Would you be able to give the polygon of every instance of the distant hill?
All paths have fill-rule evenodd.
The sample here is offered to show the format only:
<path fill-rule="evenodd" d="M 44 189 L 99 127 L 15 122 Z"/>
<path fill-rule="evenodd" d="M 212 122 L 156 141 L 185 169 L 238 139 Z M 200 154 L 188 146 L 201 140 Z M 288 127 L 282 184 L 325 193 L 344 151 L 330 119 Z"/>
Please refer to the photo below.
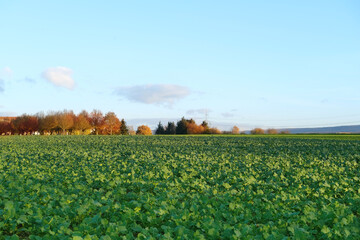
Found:
<path fill-rule="evenodd" d="M 328 127 L 308 128 L 293 128 L 283 129 L 279 129 L 279 131 L 285 130 L 290 131 L 290 133 L 296 134 L 315 133 L 360 133 L 360 125 L 352 125 L 350 126 L 342 126 Z"/>

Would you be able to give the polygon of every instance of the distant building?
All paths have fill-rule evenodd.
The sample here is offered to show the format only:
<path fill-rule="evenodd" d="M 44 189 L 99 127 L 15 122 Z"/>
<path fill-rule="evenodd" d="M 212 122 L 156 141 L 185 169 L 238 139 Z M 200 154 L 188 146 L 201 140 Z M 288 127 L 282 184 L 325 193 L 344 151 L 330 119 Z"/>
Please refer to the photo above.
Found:
<path fill-rule="evenodd" d="M 10 122 L 15 119 L 17 118 L 15 117 L 0 117 L 0 122 Z"/>

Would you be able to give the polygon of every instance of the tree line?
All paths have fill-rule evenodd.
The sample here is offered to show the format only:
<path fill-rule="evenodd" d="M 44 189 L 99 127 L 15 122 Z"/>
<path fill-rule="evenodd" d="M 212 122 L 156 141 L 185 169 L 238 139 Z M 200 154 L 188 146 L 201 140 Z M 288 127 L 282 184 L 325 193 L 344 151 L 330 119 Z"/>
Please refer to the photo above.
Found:
<path fill-rule="evenodd" d="M 203 121 L 200 125 L 196 124 L 193 119 L 185 119 L 184 117 L 176 123 L 174 122 L 169 122 L 165 127 L 160 121 L 154 133 L 160 135 L 168 134 L 172 135 L 177 134 L 245 134 L 245 131 L 241 132 L 239 128 L 235 126 L 229 131 L 221 131 L 217 128 L 209 127 L 208 121 Z M 266 130 L 259 128 L 255 128 L 250 131 L 250 134 L 256 135 L 267 134 L 273 135 L 274 134 L 289 134 L 289 131 L 280 131 L 280 132 L 276 129 L 271 128 Z"/>
<path fill-rule="evenodd" d="M 155 131 L 155 134 L 160 135 L 167 134 L 171 135 L 178 134 L 221 134 L 222 132 L 218 129 L 209 127 L 209 125 L 207 121 L 203 121 L 200 125 L 197 125 L 193 119 L 185 119 L 184 117 L 175 124 L 175 122 L 169 122 L 165 127 L 160 121 Z"/>
<path fill-rule="evenodd" d="M 100 110 L 94 110 L 90 113 L 84 110 L 76 115 L 73 111 L 63 110 L 65 111 L 51 112 L 47 114 L 39 113 L 32 115 L 24 114 L 18 117 L 10 118 L 3 118 L 0 122 L 0 135 L 11 135 L 15 134 L 28 135 L 38 134 L 45 135 L 61 134 L 66 135 L 72 134 L 77 135 L 86 135 L 90 134 L 99 135 L 127 135 L 131 134 L 148 135 L 152 133 L 149 127 L 143 125 L 138 127 L 136 132 L 130 127 L 128 127 L 124 119 L 119 119 L 114 112 L 109 112 L 104 115 Z"/>
<path fill-rule="evenodd" d="M 136 131 L 127 125 L 124 119 L 119 119 L 114 112 L 108 112 L 104 114 L 99 110 L 94 110 L 89 113 L 84 110 L 77 114 L 70 110 L 64 110 L 56 112 L 49 112 L 48 114 L 40 113 L 33 115 L 24 114 L 18 117 L 4 117 L 0 118 L 0 135 L 12 135 L 16 134 L 25 135 L 52 135 L 56 134 L 69 135 L 87 135 L 91 134 L 96 135 L 152 135 L 152 131 L 148 126 L 144 125 L 139 126 Z M 176 122 L 168 122 L 165 127 L 160 121 L 154 133 L 158 135 L 191 134 L 245 134 L 245 132 L 240 132 L 239 128 L 235 126 L 229 131 L 221 131 L 215 127 L 210 127 L 208 122 L 204 121 L 200 124 L 196 124 L 195 120 L 182 118 Z M 255 128 L 250 131 L 251 134 L 286 134 L 290 132 L 284 131 L 279 132 L 275 129 L 269 129 L 265 130 L 260 128 Z"/>

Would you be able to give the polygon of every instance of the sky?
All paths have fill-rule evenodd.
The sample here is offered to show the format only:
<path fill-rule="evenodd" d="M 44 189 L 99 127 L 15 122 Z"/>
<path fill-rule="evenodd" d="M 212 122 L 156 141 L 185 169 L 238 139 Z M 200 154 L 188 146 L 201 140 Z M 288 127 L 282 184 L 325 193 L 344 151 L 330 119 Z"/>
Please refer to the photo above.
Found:
<path fill-rule="evenodd" d="M 360 124 L 360 1 L 196 1 L 54 1 L 24 1 L 0 0 L 0 116 L 11 116 L 69 109 L 77 113 L 83 110 L 99 109 L 104 113 L 112 111 L 132 125 L 148 124 L 153 128 L 160 119 L 164 123 L 184 117 L 193 118 L 199 123 L 206 118 L 212 126 L 228 131 L 234 124 L 243 130 L 255 127 L 271 128 L 300 127 L 311 127 Z"/>

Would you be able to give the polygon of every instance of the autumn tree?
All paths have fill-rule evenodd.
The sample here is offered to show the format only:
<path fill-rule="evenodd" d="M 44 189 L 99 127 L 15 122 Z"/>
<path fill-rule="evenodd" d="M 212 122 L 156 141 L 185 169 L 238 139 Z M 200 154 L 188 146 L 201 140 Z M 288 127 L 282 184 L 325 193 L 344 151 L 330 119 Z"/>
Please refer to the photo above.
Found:
<path fill-rule="evenodd" d="M 85 114 L 87 113 L 82 112 L 77 115 L 79 116 L 76 116 L 74 124 L 74 129 L 80 131 L 81 131 L 82 134 L 85 130 L 90 129 L 91 129 L 91 125 L 89 121 L 88 115 Z"/>
<path fill-rule="evenodd" d="M 11 123 L 7 121 L 1 121 L 0 124 L 0 135 L 5 135 L 9 133 L 11 133 L 12 127 L 11 128 Z"/>
<path fill-rule="evenodd" d="M 204 120 L 201 124 L 201 126 L 202 126 L 204 130 L 203 131 L 204 134 L 209 134 L 210 132 L 209 123 L 208 122 Z"/>
<path fill-rule="evenodd" d="M 45 116 L 43 112 L 38 112 L 40 113 L 36 113 L 35 116 L 37 117 L 38 121 L 38 131 L 41 133 L 45 132 L 44 131 L 43 129 Z"/>
<path fill-rule="evenodd" d="M 90 119 L 90 115 L 86 110 L 82 110 L 78 115 L 78 116 L 81 115 L 87 119 L 90 124 L 91 117 Z"/>
<path fill-rule="evenodd" d="M 186 126 L 187 134 L 200 134 L 204 133 L 205 129 L 203 125 L 197 125 L 195 121 L 196 120 L 190 119 L 188 120 L 186 120 Z"/>
<path fill-rule="evenodd" d="M 240 133 L 240 129 L 236 126 L 235 125 L 232 129 L 231 133 L 234 134 L 239 134 Z"/>
<path fill-rule="evenodd" d="M 71 111 L 64 110 L 63 112 L 59 112 L 57 115 L 57 120 L 58 126 L 62 131 L 63 135 L 64 134 L 72 128 L 73 128 L 74 124 L 74 120 L 75 116 L 73 112 Z"/>
<path fill-rule="evenodd" d="M 39 124 L 38 126 L 38 121 L 37 117 L 24 114 L 24 115 L 21 116 L 11 121 L 11 125 L 14 130 L 18 133 L 23 134 L 29 133 L 30 134 L 38 130 Z"/>
<path fill-rule="evenodd" d="M 118 134 L 120 131 L 121 124 L 120 120 L 119 120 L 114 112 L 109 112 L 105 115 L 104 120 L 103 128 L 105 132 L 106 133 L 111 135 L 115 134 Z"/>
<path fill-rule="evenodd" d="M 191 122 L 187 124 L 187 134 L 202 134 L 204 131 L 204 129 L 202 125 L 198 125 L 194 122 Z"/>
<path fill-rule="evenodd" d="M 288 130 L 284 130 L 280 131 L 280 134 L 290 134 L 290 131 Z"/>
<path fill-rule="evenodd" d="M 271 129 L 267 129 L 266 132 L 266 133 L 271 135 L 276 134 L 278 134 L 278 131 L 276 129 L 270 128 Z"/>
<path fill-rule="evenodd" d="M 25 127 L 25 130 L 29 133 L 33 133 L 39 130 L 39 126 L 37 117 L 35 116 L 27 116 L 27 117 L 24 123 Z"/>
<path fill-rule="evenodd" d="M 104 118 L 102 112 L 100 110 L 96 110 L 94 109 L 90 114 L 90 123 L 94 130 L 95 130 L 95 134 L 98 135 L 100 129 L 103 124 Z"/>
<path fill-rule="evenodd" d="M 208 132 L 209 130 L 209 134 L 221 134 L 222 132 L 217 128 L 209 128 Z"/>
<path fill-rule="evenodd" d="M 165 131 L 165 134 L 169 134 L 171 135 L 176 134 L 176 127 L 174 122 L 168 122 L 168 124 Z"/>
<path fill-rule="evenodd" d="M 58 127 L 58 123 L 56 115 L 56 113 L 52 112 L 50 112 L 46 115 L 42 112 L 38 113 L 36 115 L 37 119 L 38 117 L 39 131 L 43 134 L 49 134 Z"/>
<path fill-rule="evenodd" d="M 160 121 L 155 131 L 155 134 L 159 135 L 160 134 L 165 134 L 165 129 L 161 122 Z"/>
<path fill-rule="evenodd" d="M 129 135 L 129 129 L 124 119 L 121 120 L 120 133 L 122 135 Z"/>
<path fill-rule="evenodd" d="M 262 128 L 253 128 L 255 129 L 251 130 L 251 134 L 257 135 L 262 134 L 266 133 L 265 132 Z"/>
<path fill-rule="evenodd" d="M 144 125 L 142 125 L 138 127 L 136 133 L 138 135 L 152 135 L 152 131 L 151 130 L 148 126 Z"/>

